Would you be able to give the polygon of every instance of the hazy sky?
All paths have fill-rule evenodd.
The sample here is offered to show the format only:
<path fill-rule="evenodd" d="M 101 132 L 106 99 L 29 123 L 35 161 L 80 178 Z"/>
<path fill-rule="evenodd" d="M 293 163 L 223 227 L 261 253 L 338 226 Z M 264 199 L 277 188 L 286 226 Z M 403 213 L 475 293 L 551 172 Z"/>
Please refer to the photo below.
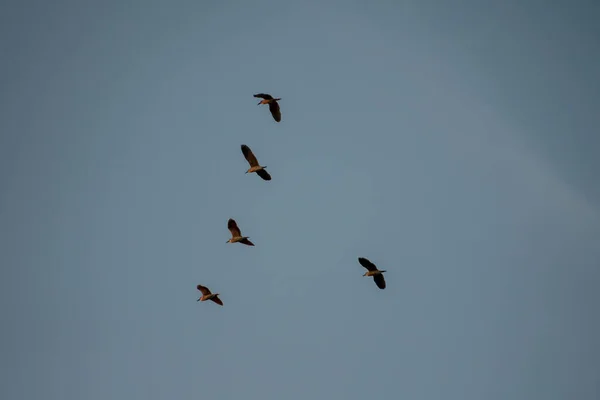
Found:
<path fill-rule="evenodd" d="M 600 156 L 600 4 L 594 1 L 432 1 L 314 1 L 160 1 L 8 0 L 0 5 L 0 266 L 0 368 L 0 398 L 8 400 L 223 399 L 597 400 L 600 396 Z M 274 178 L 268 183 L 249 173 L 239 145 L 249 145 Z M 386 270 L 387 289 L 379 290 L 356 261 L 362 255 Z M 277 124 L 252 95 L 263 91 L 281 98 L 282 122 Z M 234 218 L 257 247 L 228 244 L 227 219 Z M 220 293 L 225 306 L 196 302 L 198 282 Z"/>

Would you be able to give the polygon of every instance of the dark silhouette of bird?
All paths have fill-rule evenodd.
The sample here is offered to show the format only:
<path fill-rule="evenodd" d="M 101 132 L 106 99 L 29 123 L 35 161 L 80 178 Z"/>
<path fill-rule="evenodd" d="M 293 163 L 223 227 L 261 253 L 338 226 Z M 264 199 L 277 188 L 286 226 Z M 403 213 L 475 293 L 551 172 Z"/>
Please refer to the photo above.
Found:
<path fill-rule="evenodd" d="M 206 287 L 199 284 L 198 283 L 197 288 L 202 294 L 202 296 L 196 301 L 205 301 L 210 300 L 222 306 L 223 306 L 223 303 L 219 297 L 219 293 L 211 293 L 211 291 Z"/>
<path fill-rule="evenodd" d="M 241 145 L 241 149 L 244 156 L 248 162 L 251 168 L 249 168 L 245 173 L 250 173 L 254 172 L 264 180 L 267 181 L 271 180 L 271 175 L 265 170 L 266 166 L 260 166 L 258 161 L 252 151 L 248 146 L 244 144 L 245 145 Z"/>
<path fill-rule="evenodd" d="M 233 236 L 225 243 L 242 243 L 249 246 L 255 246 L 252 242 L 248 240 L 249 237 L 240 235 L 242 234 L 235 220 L 229 218 L 228 223 L 228 228 Z"/>
<path fill-rule="evenodd" d="M 375 283 L 381 289 L 385 289 L 386 285 L 383 273 L 387 271 L 383 270 L 378 270 L 376 266 L 372 262 L 365 258 L 359 256 L 358 260 L 361 265 L 368 270 L 363 276 L 372 276 Z"/>
<path fill-rule="evenodd" d="M 260 93 L 258 94 L 252 95 L 257 98 L 263 98 L 257 105 L 265 104 L 269 104 L 269 109 L 273 117 L 276 122 L 281 122 L 281 113 L 279 105 L 277 101 L 281 100 L 281 98 L 273 98 L 270 94 Z"/>

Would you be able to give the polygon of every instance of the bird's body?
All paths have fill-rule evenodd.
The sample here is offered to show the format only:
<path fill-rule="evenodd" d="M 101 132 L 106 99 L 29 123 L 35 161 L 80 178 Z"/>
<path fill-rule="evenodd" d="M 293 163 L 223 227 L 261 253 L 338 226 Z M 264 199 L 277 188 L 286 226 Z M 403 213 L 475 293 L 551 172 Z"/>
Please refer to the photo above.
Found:
<path fill-rule="evenodd" d="M 257 172 L 265 169 L 267 167 L 263 166 L 254 166 L 252 167 L 245 172 L 248 173 Z"/>
<path fill-rule="evenodd" d="M 229 239 L 229 243 L 241 243 L 253 246 L 253 244 L 247 239 L 250 237 L 243 236 L 239 236 L 237 237 L 231 237 L 233 238 Z"/>
<path fill-rule="evenodd" d="M 244 156 L 248 162 L 251 167 L 245 173 L 252 173 L 254 172 L 264 180 L 268 181 L 271 180 L 271 175 L 265 170 L 266 166 L 260 166 L 258 161 L 252 151 L 248 146 L 244 144 L 245 145 L 241 145 L 241 149 Z"/>
<path fill-rule="evenodd" d="M 386 283 L 383 274 L 386 270 L 378 270 L 376 266 L 371 262 L 367 259 L 359 256 L 358 260 L 361 265 L 368 270 L 363 276 L 372 276 L 377 286 L 381 289 L 385 289 Z"/>
<path fill-rule="evenodd" d="M 281 100 L 281 98 L 273 98 L 270 94 L 260 93 L 258 94 L 252 95 L 257 98 L 263 98 L 257 105 L 267 104 L 269 105 L 269 109 L 273 117 L 276 122 L 281 122 L 281 113 L 279 105 L 277 101 Z"/>
<path fill-rule="evenodd" d="M 206 287 L 201 285 L 197 285 L 197 289 L 202 293 L 202 296 L 196 301 L 205 301 L 210 300 L 222 306 L 223 306 L 223 303 L 219 297 L 219 293 L 211 293 L 211 291 Z"/>
<path fill-rule="evenodd" d="M 229 218 L 228 223 L 228 228 L 233 236 L 225 243 L 241 243 L 250 246 L 255 246 L 252 242 L 248 240 L 250 238 L 246 236 L 242 236 L 241 232 L 235 220 Z"/>

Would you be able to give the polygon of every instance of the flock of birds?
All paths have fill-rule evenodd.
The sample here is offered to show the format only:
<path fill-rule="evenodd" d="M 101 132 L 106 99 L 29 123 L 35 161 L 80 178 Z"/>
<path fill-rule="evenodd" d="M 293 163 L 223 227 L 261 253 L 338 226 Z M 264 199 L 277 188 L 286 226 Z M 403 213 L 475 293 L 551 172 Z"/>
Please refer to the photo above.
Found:
<path fill-rule="evenodd" d="M 256 157 L 248 146 L 244 144 L 240 146 L 242 153 L 251 167 L 245 173 L 255 173 L 265 181 L 271 181 L 271 176 L 266 170 L 266 166 L 261 166 Z M 379 289 L 385 289 L 386 283 L 383 274 L 386 270 L 380 270 L 370 261 L 363 257 L 359 257 L 358 261 L 360 265 L 367 269 L 363 276 L 371 276 Z M 276 122 L 281 122 L 281 112 L 278 102 L 282 98 L 273 98 L 270 94 L 260 93 L 253 96 L 262 99 L 257 105 L 261 105 L 268 104 L 270 113 Z M 250 240 L 248 236 L 243 236 L 239 227 L 234 219 L 228 219 L 227 229 L 231 232 L 231 238 L 225 243 L 241 243 L 248 246 L 255 246 Z M 197 301 L 205 301 L 210 300 L 222 306 L 223 302 L 219 297 L 219 293 L 212 293 L 208 287 L 198 284 L 197 288 L 202 294 Z"/>

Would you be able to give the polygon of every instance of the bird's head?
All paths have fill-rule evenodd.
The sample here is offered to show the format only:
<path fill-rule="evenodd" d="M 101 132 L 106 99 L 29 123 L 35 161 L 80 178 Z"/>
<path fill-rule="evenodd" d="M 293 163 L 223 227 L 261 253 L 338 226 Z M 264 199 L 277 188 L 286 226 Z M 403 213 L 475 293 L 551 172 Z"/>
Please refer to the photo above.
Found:
<path fill-rule="evenodd" d="M 363 275 L 363 277 L 366 276 L 368 276 L 368 272 L 365 272 Z"/>

